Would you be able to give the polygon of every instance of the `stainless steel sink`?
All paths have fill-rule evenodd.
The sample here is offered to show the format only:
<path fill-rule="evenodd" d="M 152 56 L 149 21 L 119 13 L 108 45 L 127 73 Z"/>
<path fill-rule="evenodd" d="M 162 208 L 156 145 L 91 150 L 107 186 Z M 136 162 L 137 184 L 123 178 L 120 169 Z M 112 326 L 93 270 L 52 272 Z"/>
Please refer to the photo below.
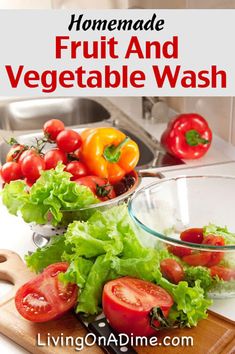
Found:
<path fill-rule="evenodd" d="M 145 131 L 134 121 L 107 99 L 103 98 L 79 98 L 75 97 L 67 98 L 55 98 L 20 99 L 15 99 L 9 102 L 0 104 L 0 130 L 11 132 L 22 143 L 31 144 L 34 138 L 40 136 L 40 131 L 44 122 L 49 119 L 56 118 L 63 120 L 66 126 L 71 126 L 75 129 L 80 130 L 92 126 L 113 126 L 121 130 L 137 142 L 140 149 L 140 160 L 138 166 L 140 169 L 152 167 L 167 166 L 182 164 L 182 161 L 167 154 L 161 147 L 158 141 Z M 0 145 L 0 162 L 4 163 L 7 152 L 9 149 L 8 143 L 2 142 Z"/>
<path fill-rule="evenodd" d="M 100 104 L 94 100 L 83 98 L 54 98 L 52 99 L 36 99 L 11 102 L 2 108 L 0 124 L 0 129 L 7 130 L 18 131 L 35 130 L 40 129 L 47 120 L 54 118 L 62 119 L 66 126 L 81 125 L 103 121 L 110 118 L 110 113 Z"/>

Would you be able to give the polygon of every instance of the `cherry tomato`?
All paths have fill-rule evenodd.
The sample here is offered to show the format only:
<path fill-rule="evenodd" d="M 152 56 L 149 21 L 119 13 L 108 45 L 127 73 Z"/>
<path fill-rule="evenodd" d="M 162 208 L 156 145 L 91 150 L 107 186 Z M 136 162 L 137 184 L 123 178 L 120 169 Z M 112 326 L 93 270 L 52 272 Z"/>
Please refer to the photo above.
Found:
<path fill-rule="evenodd" d="M 37 154 L 35 150 L 36 149 L 31 148 L 33 149 L 30 149 L 23 151 L 19 158 L 18 162 L 21 164 L 24 158 L 28 156 L 35 155 Z"/>
<path fill-rule="evenodd" d="M 210 260 L 211 258 L 211 252 L 203 251 L 201 252 L 197 252 L 197 253 L 186 256 L 185 256 L 181 259 L 188 264 L 192 266 L 206 266 Z"/>
<path fill-rule="evenodd" d="M 184 272 L 183 268 L 180 263 L 179 264 L 176 260 L 168 258 L 169 259 L 165 259 L 160 262 L 160 268 L 162 275 L 172 283 L 175 284 L 177 284 L 184 279 Z"/>
<path fill-rule="evenodd" d="M 191 228 L 184 231 L 180 234 L 180 237 L 182 241 L 187 242 L 201 244 L 203 240 L 203 229 L 201 228 Z"/>
<path fill-rule="evenodd" d="M 235 269 L 232 269 L 221 266 L 212 266 L 210 269 L 211 275 L 212 277 L 217 276 L 221 279 L 225 281 L 228 281 L 235 280 Z"/>
<path fill-rule="evenodd" d="M 203 243 L 204 244 L 219 246 L 224 246 L 225 244 L 223 237 L 211 235 L 209 235 L 204 238 Z M 211 258 L 209 262 L 208 262 L 206 266 L 209 267 L 215 266 L 216 265 L 221 262 L 224 256 L 224 253 L 222 252 L 216 251 L 212 251 L 211 254 Z"/>
<path fill-rule="evenodd" d="M 32 181 L 26 178 L 24 180 L 27 185 L 27 186 L 31 188 L 35 182 L 36 181 Z"/>
<path fill-rule="evenodd" d="M 18 162 L 18 160 L 20 156 L 25 149 L 25 146 L 20 144 L 14 144 L 10 149 L 6 157 L 6 162 L 11 162 L 13 161 Z"/>
<path fill-rule="evenodd" d="M 74 284 L 65 285 L 59 281 L 58 276 L 61 273 L 67 272 L 68 264 L 64 262 L 60 262 L 49 266 L 39 275 L 19 288 L 15 297 L 15 304 L 18 311 L 25 319 L 34 322 L 45 322 L 59 317 L 62 315 L 74 306 L 76 302 L 78 293 L 78 287 Z"/>
<path fill-rule="evenodd" d="M 9 183 L 14 180 L 17 180 L 22 178 L 22 172 L 20 164 L 12 161 L 13 162 L 8 162 L 3 165 L 1 169 L 1 174 L 2 178 L 5 183 Z"/>
<path fill-rule="evenodd" d="M 78 149 L 81 145 L 82 144 L 82 140 L 80 134 L 75 131 L 71 130 L 62 130 L 58 135 L 56 139 L 57 147 L 58 145 L 59 149 L 65 152 L 69 153 L 73 152 Z"/>
<path fill-rule="evenodd" d="M 48 121 L 44 124 L 43 129 L 44 133 L 50 140 L 55 141 L 59 133 L 65 129 L 64 123 L 60 120 L 56 119 L 53 119 Z"/>
<path fill-rule="evenodd" d="M 31 155 L 26 156 L 21 163 L 21 169 L 23 174 L 28 180 L 32 181 L 32 182 L 37 180 L 40 176 L 40 172 L 43 170 L 45 170 L 45 164 L 44 160 L 40 156 L 35 154 L 31 154 Z"/>
<path fill-rule="evenodd" d="M 192 254 L 192 249 L 185 247 L 169 245 L 167 247 L 168 251 L 176 256 L 177 256 L 181 258 L 188 255 Z"/>
<path fill-rule="evenodd" d="M 106 179 L 95 176 L 86 176 L 75 180 L 76 183 L 83 185 L 87 187 L 102 201 L 106 201 L 106 200 L 115 198 L 116 196 L 113 186 L 109 184 L 108 180 Z"/>
<path fill-rule="evenodd" d="M 66 164 L 67 162 L 67 157 L 65 153 L 57 148 L 47 151 L 44 157 L 45 165 L 47 170 L 53 169 L 57 167 L 58 162 L 63 162 L 61 163 Z"/>
<path fill-rule="evenodd" d="M 105 284 L 103 291 L 102 302 L 103 311 L 111 326 L 115 331 L 129 335 L 140 336 L 150 336 L 156 334 L 156 330 L 150 326 L 150 313 L 153 308 L 158 307 L 161 309 L 165 317 L 167 317 L 173 304 L 173 300 L 170 294 L 169 294 L 161 287 L 146 281 L 129 277 L 124 277 L 110 281 Z M 154 325 L 159 328 L 159 322 L 155 320 Z"/>
<path fill-rule="evenodd" d="M 81 177 L 87 176 L 89 173 L 88 169 L 85 164 L 79 161 L 73 161 L 69 163 L 68 163 L 65 169 L 65 171 L 66 171 L 72 174 L 74 176 L 70 179 L 72 180 L 75 180 Z"/>
<path fill-rule="evenodd" d="M 224 238 L 220 236 L 208 235 L 207 237 L 206 235 L 203 241 L 203 245 L 204 244 L 219 246 L 224 246 L 225 244 Z"/>

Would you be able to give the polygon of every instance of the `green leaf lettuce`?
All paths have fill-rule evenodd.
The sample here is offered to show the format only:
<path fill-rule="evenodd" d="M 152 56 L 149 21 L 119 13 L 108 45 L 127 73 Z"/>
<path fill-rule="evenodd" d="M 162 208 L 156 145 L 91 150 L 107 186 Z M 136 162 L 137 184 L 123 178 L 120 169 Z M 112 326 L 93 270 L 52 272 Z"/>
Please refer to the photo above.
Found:
<path fill-rule="evenodd" d="M 55 226 L 59 224 L 63 217 L 63 210 L 68 211 L 80 209 L 99 202 L 89 188 L 78 184 L 70 180 L 71 174 L 63 171 L 64 167 L 60 162 L 56 168 L 46 171 L 42 171 L 40 178 L 36 182 L 31 189 L 27 191 L 27 184 L 23 181 L 13 181 L 8 184 L 6 184 L 2 192 L 2 196 L 3 204 L 8 208 L 9 212 L 15 215 L 20 213 L 26 223 L 34 222 L 38 224 L 45 224 L 50 222 Z"/>
<path fill-rule="evenodd" d="M 174 299 L 175 303 L 170 316 L 171 321 L 176 323 L 181 326 L 195 326 L 199 320 L 206 317 L 206 311 L 211 302 L 205 298 L 205 294 L 200 282 L 196 280 L 191 286 L 186 282 L 181 282 L 177 285 L 172 284 L 163 277 L 160 271 L 160 263 L 162 259 L 169 258 L 176 258 L 165 249 L 156 249 L 144 247 L 141 243 L 137 236 L 138 230 L 130 219 L 126 205 L 121 205 L 102 212 L 98 211 L 93 214 L 87 222 L 76 221 L 69 225 L 68 229 L 64 236 L 57 237 L 62 239 L 61 249 L 58 252 L 58 259 L 55 261 L 66 260 L 70 264 L 67 272 L 60 276 L 62 281 L 75 283 L 79 286 L 80 292 L 76 311 L 91 315 L 97 314 L 101 308 L 102 289 L 105 283 L 110 280 L 123 276 L 130 276 L 154 282 L 162 287 L 171 294 Z M 53 244 L 48 246 L 47 251 L 39 250 L 31 256 L 27 256 L 27 264 L 36 270 L 41 269 L 45 266 L 42 254 L 46 251 L 46 257 L 51 260 L 55 258 L 50 256 L 50 248 Z"/>

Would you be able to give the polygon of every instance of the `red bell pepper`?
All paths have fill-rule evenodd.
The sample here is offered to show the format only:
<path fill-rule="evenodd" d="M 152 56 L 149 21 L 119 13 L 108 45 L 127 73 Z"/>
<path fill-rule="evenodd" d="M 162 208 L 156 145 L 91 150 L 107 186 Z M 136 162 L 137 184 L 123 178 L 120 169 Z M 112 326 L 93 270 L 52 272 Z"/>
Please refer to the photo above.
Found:
<path fill-rule="evenodd" d="M 212 132 L 207 122 L 203 117 L 198 114 L 191 113 L 189 114 L 182 114 L 172 119 L 169 123 L 161 138 L 161 143 L 169 153 L 179 158 L 184 159 L 196 159 L 202 157 L 208 150 L 211 144 L 212 138 Z"/>

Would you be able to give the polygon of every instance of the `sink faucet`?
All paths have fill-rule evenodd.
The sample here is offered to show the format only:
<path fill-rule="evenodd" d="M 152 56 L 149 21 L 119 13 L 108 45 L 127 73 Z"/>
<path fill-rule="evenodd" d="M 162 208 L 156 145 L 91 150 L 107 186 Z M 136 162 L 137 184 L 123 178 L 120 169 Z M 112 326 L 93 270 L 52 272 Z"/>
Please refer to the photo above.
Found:
<path fill-rule="evenodd" d="M 149 120 L 153 123 L 159 122 L 167 122 L 169 117 L 169 108 L 165 101 L 164 102 L 164 98 L 157 97 L 153 97 L 145 96 L 146 97 L 142 97 L 142 115 L 143 119 Z"/>

